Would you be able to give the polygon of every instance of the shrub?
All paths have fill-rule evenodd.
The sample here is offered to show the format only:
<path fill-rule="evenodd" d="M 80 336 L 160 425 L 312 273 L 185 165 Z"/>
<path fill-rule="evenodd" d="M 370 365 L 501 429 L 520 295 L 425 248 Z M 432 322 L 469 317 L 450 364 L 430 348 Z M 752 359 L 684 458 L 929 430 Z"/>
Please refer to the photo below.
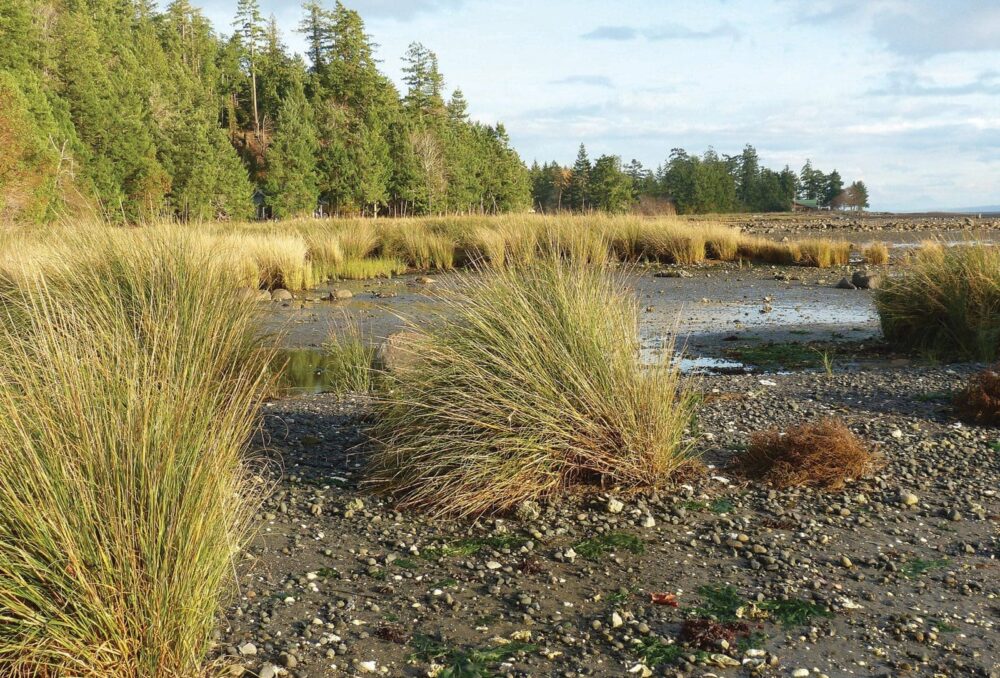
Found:
<path fill-rule="evenodd" d="M 989 425 L 995 425 L 1000 424 L 1000 374 L 995 367 L 981 371 L 972 377 L 966 387 L 955 395 L 954 404 L 960 417 L 968 422 Z"/>
<path fill-rule="evenodd" d="M 899 276 L 887 278 L 875 294 L 875 302 L 885 339 L 897 349 L 919 351 L 938 358 L 992 361 L 1000 355 L 1000 248 L 982 244 L 968 244 L 954 247 L 932 246 L 919 250 Z"/>
<path fill-rule="evenodd" d="M 223 590 L 232 578 L 233 558 L 245 539 L 252 509 L 245 447 L 255 425 L 268 360 L 255 341 L 255 304 L 228 283 L 229 272 L 193 239 L 152 232 L 103 231 L 69 240 L 54 251 L 57 263 L 43 276 L 6 270 L 0 274 L 0 345 L 4 354 L 0 374 L 0 676 L 197 676 L 210 641 Z"/>
<path fill-rule="evenodd" d="M 692 398 L 675 369 L 665 364 L 646 369 L 639 366 L 638 307 L 620 280 L 597 268 L 574 266 L 560 260 L 545 259 L 531 266 L 491 268 L 442 298 L 441 318 L 429 328 L 410 327 L 412 356 L 391 372 L 386 394 L 377 400 L 373 438 L 377 443 L 369 478 L 378 489 L 399 494 L 403 506 L 424 506 L 443 514 L 472 515 L 512 509 L 525 500 L 551 498 L 577 485 L 598 483 L 637 487 L 660 485 L 673 471 L 689 461 L 688 446 L 681 440 L 692 411 Z"/>
<path fill-rule="evenodd" d="M 883 265 L 889 263 L 889 246 L 885 243 L 873 243 L 863 249 L 863 257 L 865 262 L 870 265 Z"/>
<path fill-rule="evenodd" d="M 778 487 L 805 486 L 833 490 L 842 488 L 846 480 L 860 478 L 875 467 L 875 456 L 845 424 L 837 419 L 829 418 L 792 427 L 784 430 L 773 429 L 753 434 L 748 447 L 737 459 L 737 465 L 750 477 L 761 478 Z"/>

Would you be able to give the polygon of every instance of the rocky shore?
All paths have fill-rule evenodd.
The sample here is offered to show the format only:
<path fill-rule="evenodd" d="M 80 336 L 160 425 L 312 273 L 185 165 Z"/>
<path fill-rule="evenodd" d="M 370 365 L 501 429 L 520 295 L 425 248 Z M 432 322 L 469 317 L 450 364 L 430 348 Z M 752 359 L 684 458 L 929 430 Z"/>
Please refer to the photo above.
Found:
<path fill-rule="evenodd" d="M 369 675 L 402 676 L 1000 676 L 1000 437 L 996 430 L 959 424 L 949 410 L 949 396 L 976 366 L 881 367 L 828 375 L 822 372 L 701 376 L 696 385 L 705 397 L 689 439 L 707 468 L 652 495 L 626 497 L 609 488 L 547 507 L 526 505 L 513 516 L 458 522 L 394 509 L 391 499 L 370 494 L 364 484 L 366 402 L 323 395 L 283 399 L 268 403 L 262 442 L 269 460 L 260 482 L 269 492 L 256 517 L 258 533 L 239 567 L 241 589 L 218 626 L 217 653 L 232 662 L 232 675 L 315 677 Z M 726 466 L 756 430 L 835 414 L 878 451 L 885 463 L 873 477 L 853 482 L 841 493 L 777 489 L 744 480 Z"/>

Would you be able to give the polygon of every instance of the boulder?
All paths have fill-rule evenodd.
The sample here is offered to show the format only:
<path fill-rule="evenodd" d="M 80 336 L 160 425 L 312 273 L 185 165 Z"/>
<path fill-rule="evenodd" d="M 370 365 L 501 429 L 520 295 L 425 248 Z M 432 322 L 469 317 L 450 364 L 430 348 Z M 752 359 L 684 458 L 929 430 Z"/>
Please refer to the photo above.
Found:
<path fill-rule="evenodd" d="M 424 336 L 412 330 L 401 330 L 389 335 L 379 348 L 377 359 L 382 368 L 389 372 L 397 371 L 413 363 L 419 353 L 419 342 L 423 341 Z"/>
<path fill-rule="evenodd" d="M 354 295 L 350 290 L 344 289 L 337 289 L 332 291 L 327 295 L 326 300 L 331 301 L 337 301 L 351 299 Z"/>
<path fill-rule="evenodd" d="M 271 296 L 271 301 L 289 301 L 293 299 L 293 294 L 286 289 L 279 288 L 272 291 Z"/>
<path fill-rule="evenodd" d="M 851 282 L 857 289 L 877 289 L 879 281 L 879 276 L 860 271 L 855 271 L 852 276 Z"/>

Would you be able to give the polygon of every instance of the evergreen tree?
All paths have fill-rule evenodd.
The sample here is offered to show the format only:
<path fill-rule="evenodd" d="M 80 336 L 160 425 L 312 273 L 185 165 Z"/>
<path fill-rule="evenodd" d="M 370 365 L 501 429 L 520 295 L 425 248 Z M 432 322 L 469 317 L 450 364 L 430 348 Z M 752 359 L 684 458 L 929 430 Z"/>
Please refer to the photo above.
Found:
<path fill-rule="evenodd" d="M 843 181 L 839 173 L 835 169 L 832 172 L 824 177 L 823 186 L 820 201 L 821 206 L 831 206 L 836 197 L 843 191 Z"/>
<path fill-rule="evenodd" d="M 565 192 L 563 206 L 576 211 L 584 211 L 588 209 L 590 202 L 590 182 L 591 164 L 584 144 L 582 142 L 579 147 L 577 157 L 570 174 L 569 183 Z"/>
<path fill-rule="evenodd" d="M 612 213 L 625 213 L 632 205 L 635 198 L 632 179 L 622 170 L 621 159 L 617 156 L 603 155 L 596 160 L 590 173 L 589 188 L 593 208 Z"/>
<path fill-rule="evenodd" d="M 418 118 L 440 115 L 444 109 L 442 94 L 444 82 L 438 67 L 438 59 L 436 54 L 418 42 L 413 42 L 409 47 L 404 58 L 403 79 L 408 88 L 404 101 L 407 110 Z"/>
<path fill-rule="evenodd" d="M 267 156 L 268 169 L 265 187 L 266 203 L 272 217 L 279 218 L 311 214 L 317 207 L 319 196 L 318 179 L 316 175 L 316 158 L 319 148 L 316 129 L 312 117 L 312 110 L 305 96 L 302 81 L 296 80 L 280 104 L 274 137 Z"/>
<path fill-rule="evenodd" d="M 257 0 L 238 0 L 235 19 L 233 24 L 243 52 L 242 56 L 250 81 L 250 94 L 255 137 L 261 138 L 261 130 L 258 103 L 257 76 L 258 54 L 265 38 L 263 20 Z"/>

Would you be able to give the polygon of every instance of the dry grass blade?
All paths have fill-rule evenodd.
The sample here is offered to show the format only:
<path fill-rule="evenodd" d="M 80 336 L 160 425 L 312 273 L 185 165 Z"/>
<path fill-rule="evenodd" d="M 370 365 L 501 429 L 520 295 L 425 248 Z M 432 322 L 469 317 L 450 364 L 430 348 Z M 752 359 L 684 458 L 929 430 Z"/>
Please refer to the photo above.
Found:
<path fill-rule="evenodd" d="M 833 490 L 842 488 L 846 480 L 861 478 L 877 466 L 877 458 L 845 424 L 837 419 L 829 418 L 781 430 L 773 429 L 752 434 L 749 447 L 736 458 L 736 465 L 750 477 L 761 478 L 778 487 L 805 486 Z"/>
<path fill-rule="evenodd" d="M 959 417 L 968 422 L 994 426 L 1000 424 L 1000 372 L 995 368 L 990 368 L 973 375 L 966 387 L 956 394 L 954 402 Z"/>

